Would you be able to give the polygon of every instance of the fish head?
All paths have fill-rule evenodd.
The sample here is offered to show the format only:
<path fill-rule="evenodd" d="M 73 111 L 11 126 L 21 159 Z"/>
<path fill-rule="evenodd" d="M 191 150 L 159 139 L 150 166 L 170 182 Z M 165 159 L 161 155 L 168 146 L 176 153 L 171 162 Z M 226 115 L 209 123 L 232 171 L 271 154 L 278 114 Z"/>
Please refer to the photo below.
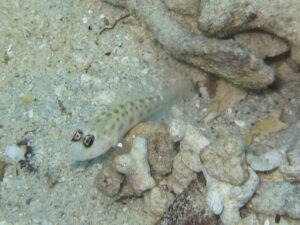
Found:
<path fill-rule="evenodd" d="M 97 133 L 92 131 L 88 132 L 86 132 L 82 130 L 77 130 L 73 136 L 72 141 L 72 143 L 69 149 L 69 155 L 72 161 L 80 161 L 89 160 L 97 157 L 105 153 L 109 150 L 112 145 L 110 137 L 107 135 L 97 135 Z"/>

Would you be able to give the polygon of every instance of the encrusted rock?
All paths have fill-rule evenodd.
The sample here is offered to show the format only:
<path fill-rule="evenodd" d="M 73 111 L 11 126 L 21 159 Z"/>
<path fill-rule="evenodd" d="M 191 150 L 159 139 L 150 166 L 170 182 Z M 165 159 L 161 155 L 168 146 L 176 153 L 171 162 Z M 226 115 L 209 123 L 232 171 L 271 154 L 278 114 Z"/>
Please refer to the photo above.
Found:
<path fill-rule="evenodd" d="M 248 178 L 248 171 L 246 162 L 245 151 L 245 146 L 241 138 L 242 137 L 226 135 L 225 137 L 220 137 L 213 143 L 201 152 L 200 155 L 201 161 L 206 170 L 208 174 L 217 180 L 227 182 L 233 185 L 242 185 Z"/>
<path fill-rule="evenodd" d="M 293 165 L 300 165 L 300 139 L 297 139 L 295 143 L 293 145 L 291 149 L 289 150 L 288 155 L 288 159 L 290 164 Z M 296 136 L 300 133 L 296 133 L 295 136 Z"/>
<path fill-rule="evenodd" d="M 299 182 L 300 180 L 300 165 L 284 165 L 279 168 L 280 173 L 283 175 L 284 180 L 291 182 Z"/>
<path fill-rule="evenodd" d="M 167 125 L 162 123 L 141 123 L 132 129 L 128 135 L 128 137 L 141 136 L 147 139 L 148 159 L 151 169 L 151 174 L 156 175 L 164 176 L 170 173 L 172 169 L 172 163 L 175 156 L 177 154 L 175 150 L 174 145 L 172 141 L 169 133 L 169 129 Z"/>
<path fill-rule="evenodd" d="M 283 164 L 285 165 L 280 166 L 279 170 L 283 177 L 286 181 L 295 182 L 296 182 L 300 181 L 300 141 L 299 137 L 300 127 L 300 122 L 298 122 L 288 128 L 283 134 L 278 134 L 278 138 L 277 138 L 280 143 L 280 145 L 286 147 L 288 150 L 287 156 L 289 164 Z"/>
<path fill-rule="evenodd" d="M 186 166 L 182 159 L 180 151 L 175 157 L 173 163 L 173 169 L 171 175 L 169 175 L 168 180 L 168 185 L 169 189 L 173 190 L 176 194 L 180 194 L 190 183 L 192 180 L 196 178 L 196 173 Z"/>
<path fill-rule="evenodd" d="M 235 33 L 240 33 L 241 31 L 257 29 L 266 31 L 266 32 L 271 33 L 285 40 L 290 44 L 292 51 L 292 58 L 300 65 L 300 18 L 298 14 L 300 10 L 300 2 L 296 0 L 277 1 L 271 0 L 260 0 L 256 1 L 246 0 L 217 0 L 213 1 L 203 0 L 200 5 L 200 16 L 198 21 L 200 29 L 210 35 L 215 35 L 223 37 L 231 35 Z"/>
<path fill-rule="evenodd" d="M 136 197 L 136 195 L 130 183 L 125 179 L 121 186 L 121 188 L 118 194 L 113 196 L 114 200 L 119 201 L 125 201 L 125 202 L 131 198 L 134 197 Z"/>
<path fill-rule="evenodd" d="M 256 194 L 248 206 L 257 213 L 261 213 L 272 216 L 281 215 L 287 215 L 292 218 L 296 219 L 300 219 L 300 187 L 286 182 L 279 182 L 270 181 L 266 182 L 262 182 L 257 190 Z"/>
<path fill-rule="evenodd" d="M 100 171 L 98 173 L 95 179 L 95 183 L 97 188 L 99 191 L 107 196 L 112 197 L 118 194 L 120 190 L 121 185 L 124 179 L 124 175 L 120 174 L 121 173 L 116 172 L 115 168 L 113 168 L 113 165 L 111 161 L 107 161 L 105 162 L 104 162 L 102 167 Z"/>
<path fill-rule="evenodd" d="M 119 172 L 126 175 L 126 179 L 134 191 L 137 196 L 141 195 L 145 191 L 151 189 L 155 184 L 155 180 L 151 177 L 150 172 L 150 168 L 147 159 L 147 141 L 143 138 L 138 136 L 133 140 L 131 152 L 129 154 L 119 155 L 114 159 L 115 167 Z"/>
<path fill-rule="evenodd" d="M 154 187 L 145 197 L 145 203 L 152 214 L 158 217 L 159 218 L 162 216 L 169 206 L 173 201 L 174 200 L 174 196 L 169 192 L 158 187 Z"/>

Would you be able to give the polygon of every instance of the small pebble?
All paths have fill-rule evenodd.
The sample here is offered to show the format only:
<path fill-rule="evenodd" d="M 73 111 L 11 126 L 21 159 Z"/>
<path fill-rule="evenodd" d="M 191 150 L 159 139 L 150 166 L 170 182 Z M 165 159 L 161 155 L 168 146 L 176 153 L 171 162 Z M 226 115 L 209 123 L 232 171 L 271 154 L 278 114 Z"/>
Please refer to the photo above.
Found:
<path fill-rule="evenodd" d="M 5 150 L 5 155 L 9 158 L 15 161 L 23 160 L 25 159 L 24 155 L 25 151 L 24 149 L 15 145 L 10 145 L 12 146 L 7 146 Z"/>

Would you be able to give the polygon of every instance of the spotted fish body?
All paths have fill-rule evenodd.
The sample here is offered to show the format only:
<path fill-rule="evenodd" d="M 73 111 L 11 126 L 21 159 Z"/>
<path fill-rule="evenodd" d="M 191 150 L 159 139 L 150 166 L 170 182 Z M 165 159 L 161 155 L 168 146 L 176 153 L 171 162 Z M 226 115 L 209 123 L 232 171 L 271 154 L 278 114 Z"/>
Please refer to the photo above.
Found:
<path fill-rule="evenodd" d="M 127 132 L 130 129 L 145 118 L 160 110 L 169 102 L 180 95 L 179 93 L 185 89 L 187 84 L 191 85 L 191 82 L 184 81 L 181 85 L 175 85 L 175 90 L 165 92 L 164 94 L 142 98 L 123 104 L 121 104 L 110 110 L 100 114 L 86 125 L 86 129 L 77 131 L 72 140 L 73 142 L 70 148 L 70 155 L 73 160 L 79 161 L 92 159 L 105 153 L 123 137 Z"/>

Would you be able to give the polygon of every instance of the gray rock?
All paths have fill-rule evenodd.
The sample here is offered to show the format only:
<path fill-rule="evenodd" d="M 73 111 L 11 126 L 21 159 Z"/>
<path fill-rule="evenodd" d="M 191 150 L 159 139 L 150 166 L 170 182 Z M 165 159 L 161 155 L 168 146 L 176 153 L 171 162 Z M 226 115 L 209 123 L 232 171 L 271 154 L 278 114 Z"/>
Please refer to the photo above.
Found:
<path fill-rule="evenodd" d="M 257 171 L 270 171 L 280 166 L 288 163 L 287 161 L 287 157 L 286 153 L 287 149 L 283 148 L 284 149 L 275 149 L 260 155 L 256 155 L 250 152 L 247 153 L 247 161 L 250 165 L 253 170 Z"/>
<path fill-rule="evenodd" d="M 292 218 L 296 219 L 300 219 L 300 187 L 286 182 L 279 182 L 270 181 L 266 182 L 262 182 L 258 188 L 256 194 L 250 202 L 249 206 L 254 212 L 261 213 L 272 216 L 279 215 L 287 215 Z"/>
<path fill-rule="evenodd" d="M 300 122 L 297 122 L 291 126 L 282 134 L 278 135 L 277 139 L 278 141 L 277 145 L 281 146 L 285 146 L 288 150 L 287 154 L 287 158 L 289 163 L 284 165 L 280 166 L 279 170 L 285 180 L 291 182 L 296 182 L 300 181 L 300 141 L 299 137 L 300 129 Z"/>
<path fill-rule="evenodd" d="M 200 153 L 200 158 L 203 165 L 206 169 L 207 173 L 214 178 L 220 181 L 227 182 L 233 185 L 242 185 L 249 177 L 245 154 L 245 146 L 241 138 L 241 137 L 227 135 L 224 137 L 218 138 L 217 140 L 205 149 Z"/>
<path fill-rule="evenodd" d="M 299 182 L 300 180 L 300 165 L 284 165 L 279 168 L 280 173 L 282 174 L 285 181 L 294 182 Z"/>

